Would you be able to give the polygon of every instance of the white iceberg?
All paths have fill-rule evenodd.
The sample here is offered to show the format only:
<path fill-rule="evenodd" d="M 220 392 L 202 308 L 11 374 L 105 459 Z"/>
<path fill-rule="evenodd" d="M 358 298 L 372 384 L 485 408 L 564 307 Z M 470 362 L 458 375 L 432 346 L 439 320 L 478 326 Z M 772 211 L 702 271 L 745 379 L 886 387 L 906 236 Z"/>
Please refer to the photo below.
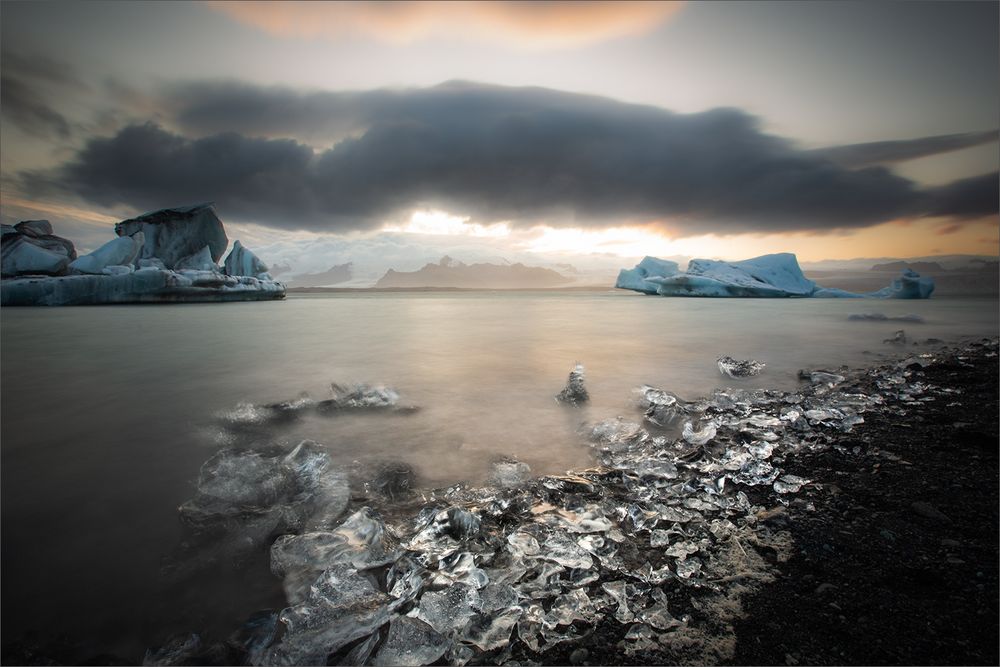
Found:
<path fill-rule="evenodd" d="M 859 294 L 833 288 L 823 288 L 804 276 L 793 253 L 777 253 L 735 262 L 701 259 L 692 259 L 686 272 L 678 272 L 676 263 L 646 257 L 634 269 L 621 271 L 615 287 L 664 296 L 715 297 L 753 297 L 894 298 L 909 299 L 928 298 L 934 290 L 934 280 L 929 277 L 922 277 L 910 269 L 905 269 L 901 277 L 885 288 L 871 293 Z"/>

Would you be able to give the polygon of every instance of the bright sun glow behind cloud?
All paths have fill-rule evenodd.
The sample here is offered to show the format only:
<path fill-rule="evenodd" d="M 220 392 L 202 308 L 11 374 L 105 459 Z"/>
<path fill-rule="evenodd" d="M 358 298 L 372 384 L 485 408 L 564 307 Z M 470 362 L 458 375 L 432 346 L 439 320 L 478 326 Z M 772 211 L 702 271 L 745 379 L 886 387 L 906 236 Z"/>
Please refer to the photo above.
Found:
<path fill-rule="evenodd" d="M 502 222 L 489 225 L 482 225 L 474 223 L 469 223 L 470 218 L 452 215 L 443 211 L 433 210 L 419 210 L 413 212 L 408 223 L 404 225 L 385 225 L 382 231 L 435 235 L 443 235 L 450 236 L 461 235 L 477 237 L 492 237 L 497 238 L 510 236 L 511 231 L 510 226 Z"/>

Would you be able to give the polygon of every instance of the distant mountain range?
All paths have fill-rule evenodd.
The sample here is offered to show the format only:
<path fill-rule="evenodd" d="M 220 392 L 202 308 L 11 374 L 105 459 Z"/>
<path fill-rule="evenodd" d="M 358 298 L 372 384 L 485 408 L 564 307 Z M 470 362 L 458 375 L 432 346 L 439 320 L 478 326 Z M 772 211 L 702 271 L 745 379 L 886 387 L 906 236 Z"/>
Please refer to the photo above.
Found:
<path fill-rule="evenodd" d="M 335 285 L 347 282 L 352 279 L 352 263 L 348 263 L 334 266 L 326 271 L 317 273 L 307 273 L 294 276 L 285 281 L 289 287 L 321 287 Z"/>
<path fill-rule="evenodd" d="M 936 262 L 923 262 L 917 261 L 913 262 L 898 261 L 888 263 L 875 265 L 869 270 L 882 272 L 883 271 L 898 273 L 907 268 L 909 268 L 921 274 L 932 274 L 945 271 L 948 271 Z"/>
<path fill-rule="evenodd" d="M 401 272 L 389 269 L 375 286 L 379 288 L 400 287 L 442 287 L 496 289 L 540 288 L 564 286 L 574 280 L 550 269 L 528 266 L 520 263 L 500 265 L 490 263 L 466 264 L 446 256 L 437 263 L 429 263 L 417 271 Z"/>

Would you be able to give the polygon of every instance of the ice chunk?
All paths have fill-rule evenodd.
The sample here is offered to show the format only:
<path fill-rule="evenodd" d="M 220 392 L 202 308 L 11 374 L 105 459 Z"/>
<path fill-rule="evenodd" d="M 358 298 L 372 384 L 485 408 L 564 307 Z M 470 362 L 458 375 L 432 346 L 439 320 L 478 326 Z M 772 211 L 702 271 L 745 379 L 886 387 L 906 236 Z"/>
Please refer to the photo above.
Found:
<path fill-rule="evenodd" d="M 333 397 L 317 404 L 322 411 L 349 409 L 380 409 L 397 407 L 399 400 L 399 394 L 393 389 L 380 385 L 357 384 L 352 386 L 345 386 L 334 383 L 332 387 Z"/>
<path fill-rule="evenodd" d="M 490 478 L 493 483 L 504 488 L 512 488 L 521 486 L 529 480 L 531 471 L 530 467 L 525 463 L 511 459 L 500 460 L 492 464 L 492 473 Z"/>
<path fill-rule="evenodd" d="M 349 564 L 358 569 L 364 569 L 384 565 L 395 561 L 397 555 L 383 523 L 370 508 L 362 508 L 332 532 L 310 532 L 299 535 L 285 535 L 276 540 L 271 548 L 271 568 L 275 575 L 284 577 L 286 594 L 291 601 L 300 601 L 321 570 L 335 564 Z"/>
<path fill-rule="evenodd" d="M 448 634 L 464 627 L 476 612 L 475 608 L 480 606 L 480 598 L 477 590 L 464 584 L 458 583 L 443 590 L 424 593 L 420 599 L 418 609 L 410 614 L 422 620 L 442 634 Z"/>
<path fill-rule="evenodd" d="M 136 258 L 144 242 L 144 237 L 141 231 L 135 235 L 119 237 L 106 243 L 88 255 L 80 256 L 69 264 L 70 269 L 79 273 L 94 274 L 101 274 L 106 266 L 131 264 Z"/>
<path fill-rule="evenodd" d="M 523 612 L 520 607 L 511 607 L 495 613 L 485 614 L 477 614 L 472 617 L 462 633 L 463 641 L 473 644 L 482 651 L 492 651 L 508 645 L 513 628 L 517 623 Z"/>
<path fill-rule="evenodd" d="M 700 430 L 695 431 L 691 422 L 685 422 L 682 432 L 683 439 L 689 443 L 696 445 L 704 445 L 717 435 L 717 426 L 712 420 L 704 423 Z"/>
<path fill-rule="evenodd" d="M 605 420 L 592 427 L 590 434 L 591 441 L 605 449 L 615 451 L 639 445 L 648 440 L 649 436 L 640 424 L 618 418 Z"/>
<path fill-rule="evenodd" d="M 539 554 L 539 558 L 552 561 L 564 567 L 585 569 L 593 566 L 593 560 L 589 553 L 585 550 L 573 539 L 563 533 L 552 533 L 545 541 Z"/>
<path fill-rule="evenodd" d="M 224 261 L 224 272 L 231 276 L 251 276 L 271 280 L 267 265 L 253 253 L 242 245 L 240 241 L 235 240 L 231 251 Z"/>
<path fill-rule="evenodd" d="M 430 625 L 416 618 L 402 616 L 394 618 L 391 622 L 384 642 L 379 650 L 373 663 L 378 667 L 429 665 L 440 659 L 451 644 L 451 640 L 433 629 Z"/>
<path fill-rule="evenodd" d="M 909 268 L 905 268 L 899 277 L 888 286 L 869 295 L 880 298 L 917 299 L 928 299 L 936 287 L 932 277 L 923 276 Z"/>
<path fill-rule="evenodd" d="M 567 383 L 563 390 L 555 397 L 558 401 L 574 405 L 583 403 L 589 400 L 589 395 L 584 384 L 584 368 L 582 364 L 577 363 L 569 375 Z"/>
<path fill-rule="evenodd" d="M 799 491 L 803 485 L 810 484 L 810 480 L 793 475 L 787 474 L 776 480 L 773 484 L 774 491 L 780 494 L 795 493 Z"/>
<path fill-rule="evenodd" d="M 6 226 L 11 232 L 4 234 L 0 254 L 0 270 L 4 277 L 29 274 L 59 275 L 65 273 L 69 263 L 77 257 L 72 242 L 52 235 L 41 237 L 20 233 L 14 227 Z M 32 222 L 47 222 L 45 221 L 28 221 Z"/>
<path fill-rule="evenodd" d="M 723 356 L 717 360 L 720 373 L 727 375 L 732 378 L 747 377 L 759 375 L 764 368 L 765 364 L 751 359 L 747 360 L 737 360 L 728 356 Z"/>
<path fill-rule="evenodd" d="M 312 585 L 304 601 L 282 611 L 280 617 L 287 630 L 279 643 L 268 650 L 265 659 L 266 664 L 293 665 L 326 664 L 327 656 L 354 640 L 367 636 L 389 621 L 388 597 L 376 589 L 370 578 L 360 574 L 350 565 L 334 565 L 324 571 Z"/>
<path fill-rule="evenodd" d="M 907 340 L 904 330 L 899 330 L 894 333 L 893 338 L 886 339 L 882 342 L 898 345 L 902 345 L 906 344 Z"/>

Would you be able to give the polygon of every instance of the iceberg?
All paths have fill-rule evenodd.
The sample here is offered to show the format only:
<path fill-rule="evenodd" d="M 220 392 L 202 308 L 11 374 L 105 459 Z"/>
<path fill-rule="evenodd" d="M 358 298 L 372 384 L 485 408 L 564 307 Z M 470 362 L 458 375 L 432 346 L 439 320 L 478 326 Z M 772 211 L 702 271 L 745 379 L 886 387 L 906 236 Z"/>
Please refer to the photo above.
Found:
<path fill-rule="evenodd" d="M 13 226 L 3 224 L 2 245 L 3 280 L 0 284 L 0 305 L 9 306 L 129 304 L 134 303 L 214 302 L 282 299 L 285 295 L 285 285 L 272 279 L 263 263 L 236 241 L 223 274 L 217 263 L 228 243 L 222 224 L 210 204 L 162 210 L 119 223 L 115 227 L 118 236 L 89 254 L 78 257 L 72 242 L 52 234 L 51 224 L 44 220 L 25 221 Z"/>
<path fill-rule="evenodd" d="M 834 288 L 824 288 L 805 277 L 793 253 L 777 253 L 735 262 L 692 258 L 685 272 L 678 272 L 676 263 L 649 257 L 644 258 L 634 269 L 622 269 L 614 287 L 664 296 L 705 297 L 745 297 L 786 298 L 790 297 L 845 298 L 885 298 L 918 299 L 929 298 L 934 289 L 933 278 L 920 275 L 911 269 L 904 269 L 902 275 L 886 287 L 874 292 L 861 294 Z"/>

